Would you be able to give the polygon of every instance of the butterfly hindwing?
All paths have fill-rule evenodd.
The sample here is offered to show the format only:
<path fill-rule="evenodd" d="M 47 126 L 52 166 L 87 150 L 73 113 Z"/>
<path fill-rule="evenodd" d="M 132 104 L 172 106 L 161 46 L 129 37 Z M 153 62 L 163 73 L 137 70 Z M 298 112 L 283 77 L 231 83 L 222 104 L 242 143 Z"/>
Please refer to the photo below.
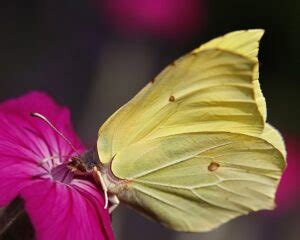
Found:
<path fill-rule="evenodd" d="M 207 231 L 237 216 L 261 209 L 272 209 L 274 205 L 274 197 L 276 188 L 285 164 L 283 155 L 269 143 L 259 138 L 235 133 L 223 133 L 203 132 L 176 135 L 144 141 L 134 144 L 117 154 L 112 163 L 112 170 L 115 175 L 130 182 L 120 197 L 124 202 L 130 202 L 134 208 L 141 210 L 156 220 L 171 228 L 182 231 Z"/>

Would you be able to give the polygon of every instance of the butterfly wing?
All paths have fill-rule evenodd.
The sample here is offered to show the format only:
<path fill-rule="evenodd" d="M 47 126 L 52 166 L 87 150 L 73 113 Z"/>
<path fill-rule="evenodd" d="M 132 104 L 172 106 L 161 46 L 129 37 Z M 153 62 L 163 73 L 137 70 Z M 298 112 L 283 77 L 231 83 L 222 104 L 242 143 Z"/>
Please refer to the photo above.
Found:
<path fill-rule="evenodd" d="M 257 29 L 259 30 L 237 31 L 233 32 L 225 35 L 225 36 L 214 39 L 203 45 L 196 51 L 200 51 L 206 49 L 211 49 L 215 48 L 224 49 L 235 52 L 248 57 L 257 62 L 257 58 L 259 46 L 259 42 L 265 30 Z M 255 97 L 258 108 L 265 121 L 267 113 L 266 110 L 266 105 L 265 100 L 262 93 L 260 89 L 260 85 L 258 79 L 259 76 L 258 71 L 258 65 L 256 65 L 254 70 L 253 77 L 253 81 Z"/>
<path fill-rule="evenodd" d="M 274 197 L 276 188 L 285 164 L 283 154 L 272 145 L 263 139 L 235 133 L 207 132 L 197 133 L 180 134 L 159 138 L 151 139 L 134 144 L 118 153 L 112 162 L 112 172 L 120 178 L 128 180 L 126 187 L 118 195 L 120 199 L 152 218 L 173 229 L 183 231 L 208 231 L 233 218 L 257 210 L 274 208 Z"/>
<path fill-rule="evenodd" d="M 224 131 L 258 135 L 263 131 L 266 112 L 264 100 L 257 80 L 258 76 L 258 63 L 257 58 L 258 42 L 263 34 L 263 30 L 250 30 L 248 31 L 240 31 L 228 34 L 205 44 L 179 59 L 165 69 L 139 93 L 130 101 L 122 107 L 101 126 L 97 145 L 100 159 L 102 163 L 108 163 L 119 151 L 128 146 L 142 140 L 182 133 L 208 131 Z"/>
<path fill-rule="evenodd" d="M 234 32 L 213 40 L 179 59 L 165 69 L 161 73 L 130 101 L 109 118 L 100 129 L 97 145 L 100 160 L 105 166 L 111 164 L 112 174 L 121 179 L 125 179 L 126 184 L 110 190 L 118 195 L 120 199 L 150 217 L 173 229 L 187 231 L 204 231 L 209 230 L 234 217 L 256 210 L 273 208 L 275 191 L 284 167 L 284 145 L 279 133 L 265 122 L 266 118 L 265 102 L 258 81 L 258 43 L 263 33 L 262 29 Z"/>

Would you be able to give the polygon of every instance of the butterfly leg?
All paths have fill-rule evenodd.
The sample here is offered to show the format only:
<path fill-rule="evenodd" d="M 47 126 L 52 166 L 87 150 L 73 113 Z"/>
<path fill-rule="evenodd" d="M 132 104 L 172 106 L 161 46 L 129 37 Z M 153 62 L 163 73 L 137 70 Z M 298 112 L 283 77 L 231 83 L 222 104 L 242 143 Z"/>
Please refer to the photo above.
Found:
<path fill-rule="evenodd" d="M 115 195 L 110 195 L 109 198 L 110 203 L 112 204 L 109 208 L 108 210 L 110 215 L 115 209 L 116 209 L 120 202 L 117 196 Z"/>
<path fill-rule="evenodd" d="M 93 172 L 93 176 L 97 183 L 100 184 L 103 190 L 105 199 L 105 204 L 104 209 L 106 209 L 108 205 L 108 198 L 107 187 L 105 183 L 101 173 L 97 168 L 98 167 L 94 167 Z"/>

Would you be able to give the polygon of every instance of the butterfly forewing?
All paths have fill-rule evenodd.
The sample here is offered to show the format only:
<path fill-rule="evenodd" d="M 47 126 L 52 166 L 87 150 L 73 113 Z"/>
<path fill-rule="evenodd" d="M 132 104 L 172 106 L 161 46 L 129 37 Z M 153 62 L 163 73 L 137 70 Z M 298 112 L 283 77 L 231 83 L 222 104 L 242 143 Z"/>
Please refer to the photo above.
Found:
<path fill-rule="evenodd" d="M 98 147 L 100 159 L 104 163 L 108 163 L 119 151 L 128 146 L 142 140 L 182 133 L 208 131 L 224 131 L 258 135 L 263 131 L 265 112 L 262 108 L 264 100 L 261 93 L 257 79 L 258 75 L 257 70 L 258 61 L 253 55 L 258 49 L 258 43 L 263 31 L 253 31 L 255 44 L 246 41 L 243 45 L 246 50 L 238 51 L 226 41 L 215 46 L 211 44 L 204 45 L 176 61 L 160 73 L 153 83 L 149 83 L 142 91 L 113 115 L 99 130 Z M 244 34 L 252 31 L 238 32 L 243 36 Z"/>

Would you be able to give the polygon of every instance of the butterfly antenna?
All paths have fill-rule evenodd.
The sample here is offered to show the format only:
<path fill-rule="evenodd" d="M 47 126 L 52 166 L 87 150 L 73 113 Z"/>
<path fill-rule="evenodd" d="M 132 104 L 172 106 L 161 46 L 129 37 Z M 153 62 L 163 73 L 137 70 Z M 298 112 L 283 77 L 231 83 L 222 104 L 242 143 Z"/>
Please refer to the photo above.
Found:
<path fill-rule="evenodd" d="M 58 135 L 64 139 L 75 152 L 78 156 L 80 155 L 78 151 L 75 147 L 71 142 L 71 141 L 64 136 L 63 133 L 60 132 L 46 117 L 39 113 L 30 113 L 30 116 L 38 118 L 42 120 L 50 126 Z"/>

